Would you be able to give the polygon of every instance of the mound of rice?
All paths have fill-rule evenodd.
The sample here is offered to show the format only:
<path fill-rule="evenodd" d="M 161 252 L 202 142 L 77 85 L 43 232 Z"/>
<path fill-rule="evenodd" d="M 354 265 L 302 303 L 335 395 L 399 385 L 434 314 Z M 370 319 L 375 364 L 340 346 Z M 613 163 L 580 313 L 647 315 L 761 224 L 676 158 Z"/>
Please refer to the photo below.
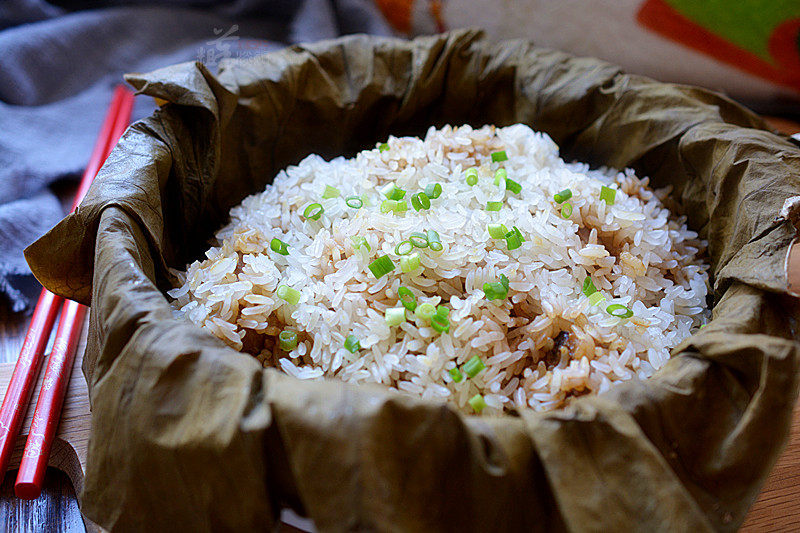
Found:
<path fill-rule="evenodd" d="M 313 154 L 279 174 L 264 192 L 249 197 L 231 211 L 231 222 L 216 234 L 216 245 L 179 275 L 183 285 L 169 292 L 178 313 L 211 332 L 231 346 L 303 380 L 330 377 L 354 383 L 375 382 L 427 399 L 450 402 L 465 412 L 473 412 L 469 399 L 481 394 L 487 414 L 517 406 L 545 410 L 556 408 L 573 396 L 607 390 L 619 381 L 648 378 L 669 359 L 671 349 L 709 319 L 706 301 L 709 268 L 701 256 L 705 243 L 662 205 L 667 191 L 653 191 L 631 171 L 590 170 L 587 164 L 563 162 L 553 140 L 520 124 L 503 128 L 430 128 L 425 138 L 390 138 L 385 146 L 328 162 Z M 438 333 L 427 320 L 408 310 L 400 326 L 388 326 L 384 311 L 399 307 L 398 288 L 407 286 L 421 303 L 447 306 L 450 331 Z M 408 192 L 403 202 L 432 183 L 441 183 L 442 193 L 428 209 L 381 213 L 382 189 L 390 182 Z M 437 230 L 444 249 L 417 248 L 422 265 L 408 274 L 401 271 L 395 247 L 412 233 Z M 486 228 L 491 222 L 518 227 L 524 239 L 521 247 L 509 251 L 506 240 L 492 238 Z M 477 356 L 486 368 L 455 383 L 449 372 Z M 507 298 L 487 300 L 483 283 L 497 282 L 503 274 L 510 280 Z M 382 254 L 394 260 L 395 270 L 377 279 L 367 266 Z M 284 328 L 298 332 L 298 345 L 289 352 L 281 350 L 277 338 Z M 502 167 L 521 187 L 519 194 L 494 181 L 495 171 Z M 295 306 L 276 295 L 279 284 L 301 292 Z M 321 203 L 325 213 L 316 221 L 302 215 L 311 203 Z M 553 198 L 563 189 L 571 190 L 572 214 Z M 630 308 L 634 315 L 623 319 L 608 313 L 612 303 Z M 272 237 L 288 244 L 288 256 L 269 250 Z M 617 189 L 612 203 L 600 199 L 602 185 Z M 365 200 L 360 210 L 347 206 L 345 197 L 359 195 Z M 465 170 L 477 167 L 478 183 L 472 187 L 465 181 Z M 361 342 L 355 354 L 343 347 L 350 334 Z M 582 291 L 588 276 L 598 292 L 591 298 Z M 325 186 L 337 187 L 341 196 L 322 199 Z M 491 153 L 505 150 L 508 160 L 493 163 Z M 487 211 L 488 201 L 503 201 L 500 211 Z M 369 246 L 355 246 L 353 236 L 365 238 Z"/>

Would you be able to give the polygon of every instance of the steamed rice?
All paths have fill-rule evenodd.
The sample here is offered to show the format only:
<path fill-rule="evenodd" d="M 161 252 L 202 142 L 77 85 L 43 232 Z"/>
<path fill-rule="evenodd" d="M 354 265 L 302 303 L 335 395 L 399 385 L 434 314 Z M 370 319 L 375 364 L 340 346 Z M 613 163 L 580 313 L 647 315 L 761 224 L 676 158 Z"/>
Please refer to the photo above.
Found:
<path fill-rule="evenodd" d="M 667 362 L 672 348 L 707 321 L 708 265 L 701 259 L 705 243 L 662 205 L 666 191 L 653 191 L 631 171 L 590 170 L 587 164 L 563 162 L 554 141 L 520 124 L 503 128 L 430 128 L 425 138 L 389 138 L 387 150 L 365 150 L 350 160 L 340 157 L 328 162 L 315 154 L 279 173 L 265 191 L 249 197 L 231 211 L 231 222 L 219 232 L 206 260 L 193 262 L 180 277 L 183 285 L 169 292 L 179 313 L 235 348 L 300 379 L 335 378 L 354 383 L 375 382 L 429 400 L 445 400 L 470 413 L 469 399 L 481 393 L 490 414 L 515 406 L 546 410 L 556 408 L 575 395 L 605 391 L 620 381 L 647 378 Z M 384 253 L 398 265 L 395 245 L 428 228 L 439 232 L 443 250 L 418 249 L 422 266 L 409 274 L 396 270 L 378 279 L 366 267 Z M 393 328 L 384 320 L 385 309 L 398 307 L 398 287 L 410 287 L 420 303 L 448 306 L 450 331 L 439 335 L 428 322 L 407 311 L 407 321 Z M 408 191 L 405 200 L 431 183 L 440 183 L 444 191 L 428 210 L 380 213 L 381 188 L 390 182 Z M 505 240 L 491 238 L 486 229 L 489 222 L 518 227 L 525 240 L 520 248 L 509 251 Z M 478 355 L 486 369 L 455 384 L 449 371 Z M 482 289 L 485 282 L 497 282 L 502 274 L 511 281 L 507 299 L 488 301 Z M 517 195 L 494 183 L 494 171 L 501 166 L 523 188 Z M 299 344 L 288 353 L 280 349 L 276 338 L 284 328 L 299 332 Z M 569 187 L 573 213 L 565 220 L 553 195 Z M 300 301 L 294 306 L 275 295 L 280 283 L 300 291 Z M 594 305 L 581 289 L 588 275 L 606 300 Z M 622 304 L 634 313 L 626 320 L 605 311 L 609 304 Z M 310 203 L 321 203 L 325 213 L 316 221 L 302 215 Z M 354 354 L 342 347 L 349 334 L 359 338 L 361 349 Z M 288 244 L 289 256 L 269 250 L 274 236 Z M 612 206 L 599 199 L 603 185 L 617 189 Z M 362 195 L 366 202 L 360 210 L 346 206 L 344 197 Z M 474 187 L 465 182 L 465 170 L 476 166 L 480 178 Z M 326 184 L 342 191 L 340 197 L 321 199 Z M 372 251 L 354 247 L 353 236 L 365 237 Z M 492 163 L 490 153 L 504 149 L 509 160 Z M 487 201 L 504 201 L 501 211 L 486 211 Z"/>

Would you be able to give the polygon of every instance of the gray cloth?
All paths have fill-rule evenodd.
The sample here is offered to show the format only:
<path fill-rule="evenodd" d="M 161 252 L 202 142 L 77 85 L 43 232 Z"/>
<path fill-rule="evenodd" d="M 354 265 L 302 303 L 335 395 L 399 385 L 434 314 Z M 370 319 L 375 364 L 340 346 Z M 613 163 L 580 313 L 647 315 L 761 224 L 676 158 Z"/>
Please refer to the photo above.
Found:
<path fill-rule="evenodd" d="M 264 0 L 155 2 L 107 2 L 104 9 L 84 9 L 99 2 L 46 2 L 42 0 L 4 0 L 0 2 L 0 184 L 0 296 L 15 312 L 28 308 L 38 289 L 22 256 L 22 249 L 56 223 L 64 214 L 49 186 L 59 180 L 79 178 L 92 150 L 115 85 L 121 82 L 124 72 L 144 72 L 179 62 L 199 59 L 213 69 L 222 57 L 249 57 L 297 42 L 307 42 L 357 32 L 387 35 L 392 33 L 371 0 Z M 134 120 L 152 112 L 152 101 L 138 97 L 133 114 Z"/>

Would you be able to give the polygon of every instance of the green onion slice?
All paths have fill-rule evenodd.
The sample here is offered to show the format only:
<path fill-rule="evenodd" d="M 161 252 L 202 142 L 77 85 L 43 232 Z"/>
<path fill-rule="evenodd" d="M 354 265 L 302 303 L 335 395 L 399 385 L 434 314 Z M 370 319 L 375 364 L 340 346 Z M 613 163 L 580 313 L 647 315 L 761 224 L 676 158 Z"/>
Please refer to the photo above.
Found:
<path fill-rule="evenodd" d="M 567 202 L 566 202 L 562 204 L 561 212 L 561 216 L 565 219 L 569 219 L 571 216 L 573 212 L 573 207 L 571 203 Z"/>
<path fill-rule="evenodd" d="M 405 308 L 400 307 L 398 308 L 388 308 L 385 312 L 385 322 L 391 327 L 397 326 L 406 321 Z"/>
<path fill-rule="evenodd" d="M 300 292 L 286 285 L 279 285 L 277 289 L 277 296 L 285 301 L 291 305 L 295 305 L 299 302 L 301 294 Z"/>
<path fill-rule="evenodd" d="M 508 278 L 503 274 L 501 274 L 500 278 L 500 282 L 504 287 L 507 292 L 509 290 L 510 282 Z"/>
<path fill-rule="evenodd" d="M 416 248 L 423 248 L 428 247 L 429 243 L 428 238 L 426 234 L 421 232 L 415 232 L 410 235 L 409 240 Z"/>
<path fill-rule="evenodd" d="M 431 199 L 437 199 L 442 193 L 442 188 L 441 184 L 437 183 L 433 183 L 426 186 L 424 190 L 425 194 Z"/>
<path fill-rule="evenodd" d="M 601 292 L 594 292 L 589 296 L 589 300 L 592 306 L 596 306 L 597 305 L 602 301 L 606 299 Z"/>
<path fill-rule="evenodd" d="M 475 413 L 481 413 L 486 406 L 486 402 L 481 394 L 476 394 L 468 400 L 469 405 L 472 407 Z"/>
<path fill-rule="evenodd" d="M 489 234 L 491 238 L 496 239 L 500 239 L 505 237 L 509 230 L 507 228 L 504 224 L 496 224 L 488 224 L 487 229 Z"/>
<path fill-rule="evenodd" d="M 463 365 L 463 369 L 466 374 L 471 378 L 473 378 L 485 368 L 485 364 L 478 355 L 475 355 Z"/>
<path fill-rule="evenodd" d="M 416 311 L 417 303 L 416 297 L 410 289 L 404 286 L 400 286 L 398 290 L 398 296 L 401 304 L 408 310 L 412 312 Z"/>
<path fill-rule="evenodd" d="M 461 382 L 463 379 L 463 375 L 459 369 L 458 368 L 454 368 L 449 370 L 449 374 L 454 382 L 457 383 Z"/>
<path fill-rule="evenodd" d="M 487 299 L 490 300 L 506 299 L 508 294 L 508 290 L 503 283 L 499 282 L 488 282 L 483 284 L 483 290 Z"/>
<path fill-rule="evenodd" d="M 423 192 L 420 192 L 412 195 L 411 200 L 412 206 L 417 212 L 424 209 L 429 209 L 431 204 L 429 198 L 427 194 Z"/>
<path fill-rule="evenodd" d="M 444 318 L 448 318 L 449 314 L 450 311 L 446 306 L 440 305 L 436 307 L 436 315 Z"/>
<path fill-rule="evenodd" d="M 625 306 L 620 304 L 611 304 L 606 308 L 606 312 L 611 315 L 620 318 L 626 319 L 632 317 L 634 314 L 632 310 Z"/>
<path fill-rule="evenodd" d="M 360 342 L 356 335 L 350 334 L 345 340 L 344 344 L 344 348 L 348 350 L 349 352 L 354 353 L 361 349 Z"/>
<path fill-rule="evenodd" d="M 351 240 L 353 244 L 354 249 L 358 249 L 364 247 L 367 251 L 367 252 L 371 251 L 371 248 L 365 237 L 361 236 L 351 236 Z"/>
<path fill-rule="evenodd" d="M 340 191 L 338 188 L 326 185 L 322 195 L 322 199 L 328 199 L 338 197 L 341 195 Z"/>
<path fill-rule="evenodd" d="M 298 334 L 294 331 L 287 329 L 285 329 L 280 332 L 279 336 L 279 345 L 281 350 L 289 352 L 296 348 L 298 343 Z"/>
<path fill-rule="evenodd" d="M 363 199 L 359 196 L 354 195 L 346 198 L 345 202 L 348 207 L 355 209 L 359 209 L 363 207 L 364 203 Z"/>
<path fill-rule="evenodd" d="M 381 191 L 387 199 L 392 200 L 401 200 L 405 197 L 406 193 L 405 189 L 400 188 L 395 185 L 391 183 L 384 187 Z"/>
<path fill-rule="evenodd" d="M 521 232 L 517 226 L 512 226 L 512 231 L 517 235 L 521 242 L 525 242 L 525 240 Z"/>
<path fill-rule="evenodd" d="M 597 290 L 593 282 L 590 277 L 586 277 L 584 281 L 582 289 L 583 294 L 588 297 L 597 292 Z"/>
<path fill-rule="evenodd" d="M 407 209 L 407 203 L 404 201 L 392 200 L 388 199 L 381 202 L 380 210 L 382 213 L 386 213 L 390 212 L 399 213 L 405 212 Z"/>
<path fill-rule="evenodd" d="M 415 315 L 420 318 L 429 320 L 436 315 L 436 307 L 429 303 L 424 303 L 416 307 Z"/>
<path fill-rule="evenodd" d="M 415 252 L 409 255 L 400 256 L 400 268 L 403 273 L 408 273 L 413 271 L 420 267 L 421 264 L 419 254 Z"/>
<path fill-rule="evenodd" d="M 494 185 L 496 186 L 500 186 L 500 184 L 504 182 L 507 178 L 507 173 L 506 169 L 502 168 L 500 168 L 496 170 L 494 177 Z"/>
<path fill-rule="evenodd" d="M 503 203 L 498 201 L 488 201 L 486 205 L 486 210 L 489 211 L 499 211 L 503 208 Z"/>
<path fill-rule="evenodd" d="M 601 186 L 600 199 L 605 201 L 609 205 L 613 205 L 615 201 L 616 189 L 611 188 L 606 186 Z"/>
<path fill-rule="evenodd" d="M 406 240 L 401 242 L 397 244 L 394 251 L 396 255 L 402 256 L 409 255 L 414 250 L 414 246 L 410 240 Z"/>
<path fill-rule="evenodd" d="M 476 185 L 478 181 L 478 172 L 476 168 L 472 167 L 466 170 L 466 181 L 467 185 L 472 186 Z"/>
<path fill-rule="evenodd" d="M 554 200 L 558 203 L 560 204 L 568 200 L 572 197 L 572 192 L 569 188 L 564 190 L 554 195 Z"/>
<path fill-rule="evenodd" d="M 371 263 L 370 263 L 368 267 L 377 280 L 383 276 L 393 271 L 395 266 L 391 259 L 386 255 L 384 255 L 379 257 Z"/>
<path fill-rule="evenodd" d="M 432 328 L 439 333 L 448 333 L 450 324 L 449 323 L 449 319 L 438 314 L 435 314 L 430 320 Z"/>
<path fill-rule="evenodd" d="M 378 146 L 379 152 L 389 151 L 389 147 L 388 143 L 382 143 Z"/>
<path fill-rule="evenodd" d="M 522 189 L 521 184 L 509 178 L 506 178 L 505 181 L 506 186 L 506 190 L 510 191 L 515 194 L 519 194 Z"/>
<path fill-rule="evenodd" d="M 522 240 L 520 236 L 517 232 L 512 229 L 512 230 L 506 233 L 505 237 L 507 245 L 507 250 L 514 250 L 520 248 L 522 244 Z"/>
<path fill-rule="evenodd" d="M 443 250 L 443 246 L 440 240 L 438 232 L 434 230 L 427 230 L 427 237 L 430 249 L 435 252 Z"/>
<path fill-rule="evenodd" d="M 318 203 L 313 203 L 305 208 L 303 215 L 306 219 L 318 220 L 324 212 L 324 209 L 322 205 Z"/>
<path fill-rule="evenodd" d="M 496 151 L 498 152 L 493 152 L 491 155 L 492 162 L 500 162 L 505 161 L 508 159 L 507 155 L 505 151 Z"/>
<path fill-rule="evenodd" d="M 289 255 L 288 246 L 286 243 L 277 238 L 273 238 L 270 242 L 270 246 L 271 250 L 282 255 Z"/>

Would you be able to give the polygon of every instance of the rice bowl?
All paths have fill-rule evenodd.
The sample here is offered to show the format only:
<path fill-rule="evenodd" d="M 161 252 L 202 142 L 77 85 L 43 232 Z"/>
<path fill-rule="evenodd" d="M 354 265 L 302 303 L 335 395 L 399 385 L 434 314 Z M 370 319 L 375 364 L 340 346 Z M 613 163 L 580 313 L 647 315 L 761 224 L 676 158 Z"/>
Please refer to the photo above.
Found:
<path fill-rule="evenodd" d="M 464 412 L 499 413 L 514 406 L 546 410 L 559 407 L 573 396 L 607 390 L 621 380 L 646 379 L 665 364 L 673 348 L 707 321 L 708 264 L 703 259 L 705 244 L 663 205 L 667 191 L 653 191 L 630 170 L 594 169 L 583 163 L 565 163 L 550 137 L 520 124 L 503 128 L 430 128 L 425 138 L 398 137 L 349 159 L 340 157 L 327 162 L 315 154 L 279 173 L 265 191 L 249 197 L 231 211 L 231 222 L 217 233 L 215 246 L 178 276 L 182 284 L 169 292 L 177 313 L 211 332 L 229 345 L 302 380 L 331 377 L 354 383 L 375 382 L 430 400 L 448 401 Z M 438 194 L 418 195 L 439 184 Z M 390 270 L 370 268 L 378 260 Z M 433 307 L 434 316 L 419 312 Z"/>

